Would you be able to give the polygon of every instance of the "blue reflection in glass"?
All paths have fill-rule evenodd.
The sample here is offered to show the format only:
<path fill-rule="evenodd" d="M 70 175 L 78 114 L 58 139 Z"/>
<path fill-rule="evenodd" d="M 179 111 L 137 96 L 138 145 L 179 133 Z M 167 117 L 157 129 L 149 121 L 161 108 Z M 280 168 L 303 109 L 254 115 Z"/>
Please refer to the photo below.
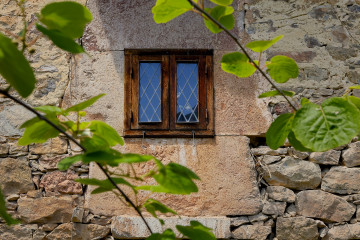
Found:
<path fill-rule="evenodd" d="M 139 97 L 139 122 L 161 122 L 161 62 L 140 62 Z"/>
<path fill-rule="evenodd" d="M 198 97 L 199 93 L 198 92 L 198 63 L 190 63 L 178 62 L 177 65 L 177 123 L 188 123 L 199 122 Z"/>

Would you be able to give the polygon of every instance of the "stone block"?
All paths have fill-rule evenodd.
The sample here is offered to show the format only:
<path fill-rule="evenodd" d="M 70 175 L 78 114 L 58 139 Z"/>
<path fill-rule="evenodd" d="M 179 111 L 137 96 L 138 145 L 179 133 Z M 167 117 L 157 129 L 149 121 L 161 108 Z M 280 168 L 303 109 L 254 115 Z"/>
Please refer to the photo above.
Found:
<path fill-rule="evenodd" d="M 67 141 L 64 139 L 58 137 L 56 138 L 50 139 L 46 142 L 42 144 L 35 144 L 30 146 L 30 153 L 33 154 L 63 154 L 67 153 Z"/>
<path fill-rule="evenodd" d="M 315 189 L 320 184 L 321 180 L 321 170 L 318 164 L 290 157 L 286 157 L 280 161 L 266 166 L 264 173 L 264 178 L 270 185 L 283 186 L 292 189 L 300 190 L 309 189 Z"/>
<path fill-rule="evenodd" d="M 263 240 L 267 239 L 267 237 L 271 232 L 271 226 L 267 226 L 249 225 L 243 225 L 238 228 L 232 233 L 232 237 L 236 239 L 248 239 L 259 240 Z"/>
<path fill-rule="evenodd" d="M 279 217 L 278 219 L 277 217 L 276 230 L 276 236 L 278 240 L 317 240 L 319 236 L 317 224 L 318 223 L 314 220 L 309 218 L 301 217 L 295 217 L 287 218 Z"/>
<path fill-rule="evenodd" d="M 49 172 L 45 174 L 42 178 L 40 183 L 40 187 L 43 187 L 47 193 L 50 192 L 58 192 L 66 194 L 82 194 L 82 187 L 80 183 L 74 181 L 78 176 L 74 173 L 70 171 L 66 172 L 54 171 L 53 172 Z"/>
<path fill-rule="evenodd" d="M 354 224 L 346 224 L 342 225 L 334 226 L 331 228 L 329 230 L 327 234 L 323 239 L 324 240 L 341 240 L 356 239 L 360 239 L 360 223 L 356 223 Z"/>
<path fill-rule="evenodd" d="M 9 144 L 4 143 L 0 143 L 0 155 L 7 155 L 9 152 Z"/>
<path fill-rule="evenodd" d="M 296 197 L 295 193 L 291 190 L 287 188 L 280 186 L 268 186 L 266 189 L 267 192 L 269 197 L 270 198 L 276 201 L 280 201 L 292 203 L 295 202 L 295 197 Z"/>
<path fill-rule="evenodd" d="M 355 213 L 356 209 L 355 205 L 349 203 L 341 197 L 319 190 L 307 190 L 301 192 L 297 194 L 295 205 L 297 210 L 297 214 L 302 216 L 321 219 L 325 222 L 342 222 L 349 221 Z"/>
<path fill-rule="evenodd" d="M 324 177 L 321 185 L 321 189 L 325 191 L 340 194 L 345 194 L 360 193 L 360 184 L 359 180 L 360 176 L 360 168 L 349 168 L 340 166 L 336 166 L 331 168 L 329 172 L 326 173 Z"/>
<path fill-rule="evenodd" d="M 254 148 L 251 150 L 252 152 L 255 156 L 264 155 L 278 156 L 279 155 L 286 155 L 288 153 L 288 149 L 286 148 L 280 148 L 276 150 L 274 150 L 267 146 L 259 146 L 261 147 Z"/>
<path fill-rule="evenodd" d="M 35 116 L 23 107 L 19 105 L 8 105 L 2 104 L 2 108 L 0 110 L 0 117 L 2 124 L 0 124 L 0 133 L 4 136 L 17 136 L 22 135 L 23 131 L 23 130 L 19 129 L 19 126 L 24 122 L 29 119 Z"/>
<path fill-rule="evenodd" d="M 31 174 L 31 170 L 26 159 L 21 159 L 5 158 L 0 160 L 0 184 L 2 191 L 5 196 L 13 194 L 26 193 L 26 192 L 34 189 L 34 185 L 32 181 Z"/>
<path fill-rule="evenodd" d="M 342 157 L 343 163 L 345 166 L 350 167 L 359 166 L 360 164 L 360 142 L 357 142 L 349 144 L 349 148 L 343 151 Z"/>
<path fill-rule="evenodd" d="M 18 213 L 20 216 L 21 220 L 27 223 L 59 223 L 70 222 L 72 214 L 73 208 L 73 202 L 72 198 L 67 196 L 61 197 L 54 197 L 32 198 L 20 198 L 18 201 Z"/>
<path fill-rule="evenodd" d="M 243 225 L 250 222 L 249 221 L 249 220 L 247 216 L 240 216 L 242 217 L 237 217 L 231 218 L 230 222 L 231 226 L 237 227 Z"/>
<path fill-rule="evenodd" d="M 48 170 L 53 170 L 57 169 L 57 164 L 63 159 L 69 156 L 67 155 L 57 155 L 53 154 L 47 155 L 47 154 L 45 155 L 41 155 L 39 159 L 38 158 L 39 166 L 42 168 Z"/>
<path fill-rule="evenodd" d="M 215 234 L 216 238 L 230 238 L 230 219 L 223 217 L 197 217 L 195 218 L 181 217 L 181 219 L 177 217 L 162 218 L 166 224 L 161 225 L 158 219 L 147 217 L 146 220 L 153 232 L 163 232 L 165 229 L 170 228 L 174 230 L 177 235 L 178 233 L 175 226 L 178 225 L 190 225 L 190 221 L 193 220 L 199 221 L 202 224 L 212 229 L 214 234 Z M 144 238 L 150 235 L 150 233 L 143 222 L 140 217 L 128 216 L 119 216 L 113 218 L 111 226 L 111 232 L 113 237 L 123 239 Z"/>
<path fill-rule="evenodd" d="M 32 239 L 32 231 L 28 226 L 24 225 L 20 225 L 8 226 L 4 224 L 0 224 L 0 239 L 9 240 L 27 240 Z"/>
<path fill-rule="evenodd" d="M 310 155 L 309 159 L 310 161 L 318 164 L 329 165 L 338 165 L 339 163 L 341 152 L 342 151 L 330 150 L 329 151 L 323 152 L 312 152 Z"/>
<path fill-rule="evenodd" d="M 256 179 L 256 174 L 253 160 L 250 154 L 248 145 L 249 139 L 245 137 L 227 136 L 218 136 L 212 139 L 143 139 L 126 139 L 126 143 L 122 150 L 125 152 L 133 152 L 141 154 L 149 154 L 155 156 L 165 164 L 171 161 L 187 166 L 191 169 L 200 177 L 201 181 L 196 182 L 199 188 L 199 192 L 188 195 L 176 195 L 152 194 L 148 197 L 154 198 L 162 202 L 178 212 L 179 215 L 190 216 L 215 216 L 238 215 L 250 215 L 257 214 L 262 209 L 262 205 Z M 99 215 L 135 215 L 134 210 L 122 205 L 112 193 L 107 193 L 92 195 L 90 193 L 93 187 L 89 187 L 86 197 L 85 208 L 89 208 L 92 213 Z M 102 178 L 104 177 L 98 168 L 91 164 L 89 178 Z M 141 175 L 151 169 L 153 165 L 151 163 L 147 165 L 141 165 L 135 166 L 136 171 Z M 144 192 L 139 195 L 139 201 L 143 201 L 148 192 Z M 123 188 L 131 195 L 132 190 Z"/>
<path fill-rule="evenodd" d="M 262 213 L 269 215 L 276 216 L 280 216 L 284 214 L 286 206 L 286 202 L 276 202 L 266 201 L 264 204 L 263 208 Z"/>

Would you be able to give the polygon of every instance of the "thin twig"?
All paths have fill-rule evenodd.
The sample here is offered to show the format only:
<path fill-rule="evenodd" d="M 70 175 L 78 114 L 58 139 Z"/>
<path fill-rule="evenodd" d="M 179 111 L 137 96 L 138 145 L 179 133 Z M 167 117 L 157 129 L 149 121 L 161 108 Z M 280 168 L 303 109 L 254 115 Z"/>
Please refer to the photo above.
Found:
<path fill-rule="evenodd" d="M 0 90 L 0 94 L 2 94 L 7 97 L 11 99 L 36 115 L 39 119 L 43 120 L 55 129 L 66 136 L 68 139 L 72 141 L 78 146 L 85 152 L 87 151 L 85 147 L 80 144 L 76 139 L 67 133 L 62 129 L 58 126 L 56 125 L 43 115 L 34 109 L 29 105 L 21 100 L 9 94 L 9 92 L 5 90 Z M 124 198 L 135 210 L 142 219 L 151 234 L 152 234 L 152 230 L 139 209 L 138 208 L 132 201 L 114 181 L 101 164 L 97 163 L 96 162 L 97 165 L 102 171 L 112 184 L 120 193 Z"/>
<path fill-rule="evenodd" d="M 273 82 L 265 73 L 254 61 L 239 41 L 237 37 L 227 29 L 220 23 L 195 3 L 191 0 L 187 0 L 193 7 L 204 15 L 214 23 L 220 28 L 224 30 L 236 43 L 247 57 L 252 64 L 256 67 L 269 83 L 281 94 L 295 111 L 297 111 L 297 109 L 295 105 L 291 102 L 283 92 L 283 91 L 276 86 Z"/>

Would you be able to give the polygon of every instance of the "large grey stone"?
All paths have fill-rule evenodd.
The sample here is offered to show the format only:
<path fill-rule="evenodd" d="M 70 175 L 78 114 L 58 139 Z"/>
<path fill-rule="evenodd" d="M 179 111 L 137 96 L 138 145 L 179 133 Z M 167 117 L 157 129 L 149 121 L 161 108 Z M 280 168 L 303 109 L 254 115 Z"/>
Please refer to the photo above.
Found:
<path fill-rule="evenodd" d="M 356 223 L 354 224 L 346 224 L 342 225 L 334 226 L 331 228 L 329 230 L 327 234 L 323 239 L 324 240 L 341 240 L 356 239 L 360 239 L 360 223 Z"/>
<path fill-rule="evenodd" d="M 265 240 L 267 237 L 271 232 L 271 226 L 251 225 L 243 225 L 236 229 L 232 234 L 233 238 L 238 239 L 244 239 L 261 240 Z"/>
<path fill-rule="evenodd" d="M 191 220 L 195 220 L 212 229 L 214 234 L 218 238 L 230 238 L 230 219 L 225 217 L 199 217 L 197 218 L 181 217 L 181 219 L 177 217 L 173 217 L 163 218 L 165 225 L 160 224 L 159 220 L 149 217 L 145 218 L 153 232 L 162 232 L 168 228 L 174 229 L 176 234 L 177 233 L 175 225 L 189 225 Z M 140 217 L 126 216 L 119 216 L 113 218 L 111 226 L 111 232 L 113 237 L 123 239 L 144 238 L 148 237 L 150 233 L 143 222 Z"/>
<path fill-rule="evenodd" d="M 276 201 L 280 201 L 292 203 L 295 202 L 295 197 L 296 197 L 295 193 L 291 190 L 282 186 L 269 186 L 266 188 L 266 192 L 268 193 L 269 198 L 270 198 Z"/>
<path fill-rule="evenodd" d="M 324 177 L 321 185 L 321 189 L 325 191 L 340 194 L 345 194 L 360 193 L 360 168 L 349 168 L 340 166 L 336 166 L 331 168 L 329 172 L 326 173 Z"/>
<path fill-rule="evenodd" d="M 52 172 L 46 173 L 42 178 L 40 183 L 40 187 L 44 187 L 46 192 L 58 192 L 66 194 L 82 194 L 82 187 L 80 183 L 74 181 L 78 176 L 78 175 L 69 171 L 67 172 L 54 171 Z"/>
<path fill-rule="evenodd" d="M 331 150 L 324 152 L 314 152 L 310 154 L 309 160 L 312 162 L 325 165 L 338 165 L 340 159 L 341 151 Z"/>
<path fill-rule="evenodd" d="M 309 189 L 314 189 L 320 184 L 321 180 L 321 169 L 317 164 L 310 162 L 293 158 L 294 157 L 286 157 L 280 161 L 273 164 L 267 165 L 264 170 L 264 179 L 271 185 L 283 186 L 292 189 L 300 190 Z"/>
<path fill-rule="evenodd" d="M 320 219 L 326 222 L 340 222 L 349 221 L 354 214 L 356 210 L 355 205 L 349 203 L 342 198 L 332 194 L 319 190 L 307 190 L 298 193 L 295 202 L 296 206 L 297 214 L 307 217 L 316 218 Z"/>
<path fill-rule="evenodd" d="M 55 228 L 51 233 L 46 236 L 46 239 L 51 240 L 82 240 L 82 239 L 76 232 L 74 228 L 73 223 L 64 223 Z"/>
<path fill-rule="evenodd" d="M 278 219 L 277 217 L 276 230 L 276 236 L 278 240 L 317 240 L 319 236 L 317 225 L 316 221 L 312 219 L 304 217 L 295 217 L 287 218 L 279 217 Z"/>
<path fill-rule="evenodd" d="M 67 140 L 57 137 L 58 138 L 54 138 L 50 139 L 44 143 L 31 145 L 29 149 L 32 154 L 63 154 L 67 153 L 67 147 L 68 149 Z"/>
<path fill-rule="evenodd" d="M 73 208 L 74 207 L 72 198 L 69 196 L 64 196 L 60 197 L 54 197 L 32 198 L 20 198 L 18 201 L 18 212 L 20 216 L 21 220 L 27 223 L 63 223 L 70 222 L 72 216 Z"/>
<path fill-rule="evenodd" d="M 342 155 L 343 164 L 348 167 L 360 166 L 360 142 L 356 142 L 354 143 L 349 144 L 349 148 L 345 150 L 344 151 Z"/>
<path fill-rule="evenodd" d="M 0 239 L 7 240 L 27 240 L 32 239 L 32 230 L 28 227 L 26 225 L 22 225 L 6 226 L 5 224 L 1 224 L 0 227 Z"/>
<path fill-rule="evenodd" d="M 266 201 L 264 204 L 262 212 L 265 214 L 269 215 L 280 216 L 284 214 L 286 206 L 286 202 L 274 202 Z"/>
<path fill-rule="evenodd" d="M 20 159 L 6 158 L 4 159 L 0 159 L 0 184 L 4 195 L 9 195 L 13 194 L 26 193 L 26 192 L 34 189 L 34 185 L 32 181 L 31 174 L 31 170 L 26 159 Z"/>

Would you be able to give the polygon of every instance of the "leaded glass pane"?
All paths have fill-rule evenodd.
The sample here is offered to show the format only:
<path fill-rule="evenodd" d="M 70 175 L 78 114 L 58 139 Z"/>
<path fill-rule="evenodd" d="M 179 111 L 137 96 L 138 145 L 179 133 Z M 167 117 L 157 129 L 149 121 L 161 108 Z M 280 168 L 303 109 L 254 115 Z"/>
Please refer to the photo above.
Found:
<path fill-rule="evenodd" d="M 198 63 L 186 63 L 179 62 L 177 65 L 177 123 L 188 123 L 199 122 L 199 111 L 198 106 L 199 102 L 198 80 Z"/>
<path fill-rule="evenodd" d="M 145 123 L 154 122 L 161 122 L 161 62 L 140 62 L 139 93 L 139 122 Z"/>

